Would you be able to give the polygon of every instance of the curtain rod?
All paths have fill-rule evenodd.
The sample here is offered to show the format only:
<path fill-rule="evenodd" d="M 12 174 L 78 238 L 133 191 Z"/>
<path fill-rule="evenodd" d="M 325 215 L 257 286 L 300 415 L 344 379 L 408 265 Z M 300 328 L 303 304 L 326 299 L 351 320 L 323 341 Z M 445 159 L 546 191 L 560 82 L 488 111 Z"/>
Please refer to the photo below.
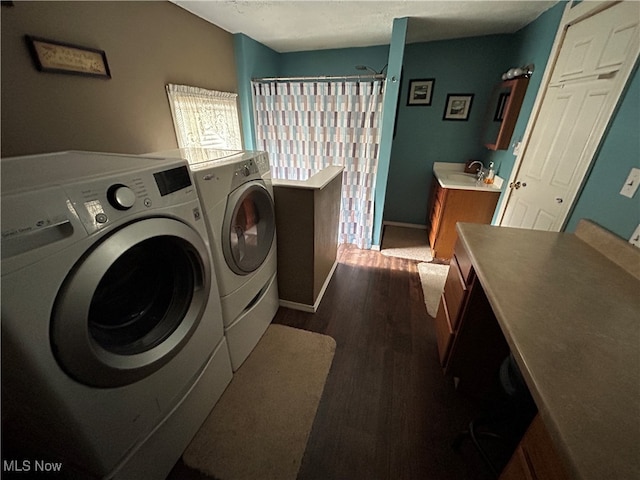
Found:
<path fill-rule="evenodd" d="M 357 75 L 335 76 L 315 76 L 287 77 L 275 77 L 253 78 L 252 81 L 262 82 L 271 81 L 324 81 L 343 80 L 358 79 L 356 80 L 365 79 L 386 79 L 386 74 L 369 74 L 367 75 Z"/>

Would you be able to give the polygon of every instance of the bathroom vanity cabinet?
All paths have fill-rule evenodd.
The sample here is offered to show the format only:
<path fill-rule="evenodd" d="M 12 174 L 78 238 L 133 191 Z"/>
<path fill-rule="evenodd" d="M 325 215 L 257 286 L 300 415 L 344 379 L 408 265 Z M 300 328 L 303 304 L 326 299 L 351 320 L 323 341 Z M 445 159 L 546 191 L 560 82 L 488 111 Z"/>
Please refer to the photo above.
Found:
<path fill-rule="evenodd" d="M 482 223 L 487 224 L 491 222 L 500 194 L 500 190 L 495 188 L 463 188 L 455 187 L 447 188 L 443 186 L 436 175 L 434 175 L 431 188 L 429 207 L 429 217 L 427 221 L 430 226 L 429 235 L 429 241 L 434 258 L 447 260 L 451 258 L 457 237 L 455 226 L 457 222 Z"/>

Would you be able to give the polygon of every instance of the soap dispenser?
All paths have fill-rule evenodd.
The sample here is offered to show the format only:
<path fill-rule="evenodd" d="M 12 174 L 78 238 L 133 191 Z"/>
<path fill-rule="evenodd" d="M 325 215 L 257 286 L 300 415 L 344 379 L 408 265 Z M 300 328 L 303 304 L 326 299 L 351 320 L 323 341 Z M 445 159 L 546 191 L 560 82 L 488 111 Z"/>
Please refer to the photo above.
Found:
<path fill-rule="evenodd" d="M 492 162 L 491 161 L 484 177 L 484 183 L 487 184 L 493 184 L 494 182 L 495 174 L 494 163 Z"/>

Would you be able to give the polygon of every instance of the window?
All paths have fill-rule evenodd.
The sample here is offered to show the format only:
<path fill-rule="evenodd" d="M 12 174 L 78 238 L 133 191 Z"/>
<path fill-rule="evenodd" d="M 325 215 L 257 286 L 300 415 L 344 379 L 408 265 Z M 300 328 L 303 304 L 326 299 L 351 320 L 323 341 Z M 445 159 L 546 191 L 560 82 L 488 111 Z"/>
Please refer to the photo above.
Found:
<path fill-rule="evenodd" d="M 166 88 L 171 110 L 179 148 L 198 147 L 205 147 L 232 150 L 241 150 L 242 146 L 237 103 L 237 94 L 233 93 L 221 92 L 191 86 L 168 84 Z"/>

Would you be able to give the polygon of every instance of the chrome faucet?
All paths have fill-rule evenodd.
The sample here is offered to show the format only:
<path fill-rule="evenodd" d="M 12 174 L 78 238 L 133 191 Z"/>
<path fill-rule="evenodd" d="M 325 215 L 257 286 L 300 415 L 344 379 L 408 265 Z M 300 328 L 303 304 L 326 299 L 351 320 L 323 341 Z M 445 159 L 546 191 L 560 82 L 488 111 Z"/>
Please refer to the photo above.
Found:
<path fill-rule="evenodd" d="M 476 173 L 477 178 L 480 179 L 483 175 L 484 177 L 484 164 L 480 161 L 473 161 L 466 167 L 469 169 L 471 169 L 475 163 L 480 165 L 480 167 Z"/>

